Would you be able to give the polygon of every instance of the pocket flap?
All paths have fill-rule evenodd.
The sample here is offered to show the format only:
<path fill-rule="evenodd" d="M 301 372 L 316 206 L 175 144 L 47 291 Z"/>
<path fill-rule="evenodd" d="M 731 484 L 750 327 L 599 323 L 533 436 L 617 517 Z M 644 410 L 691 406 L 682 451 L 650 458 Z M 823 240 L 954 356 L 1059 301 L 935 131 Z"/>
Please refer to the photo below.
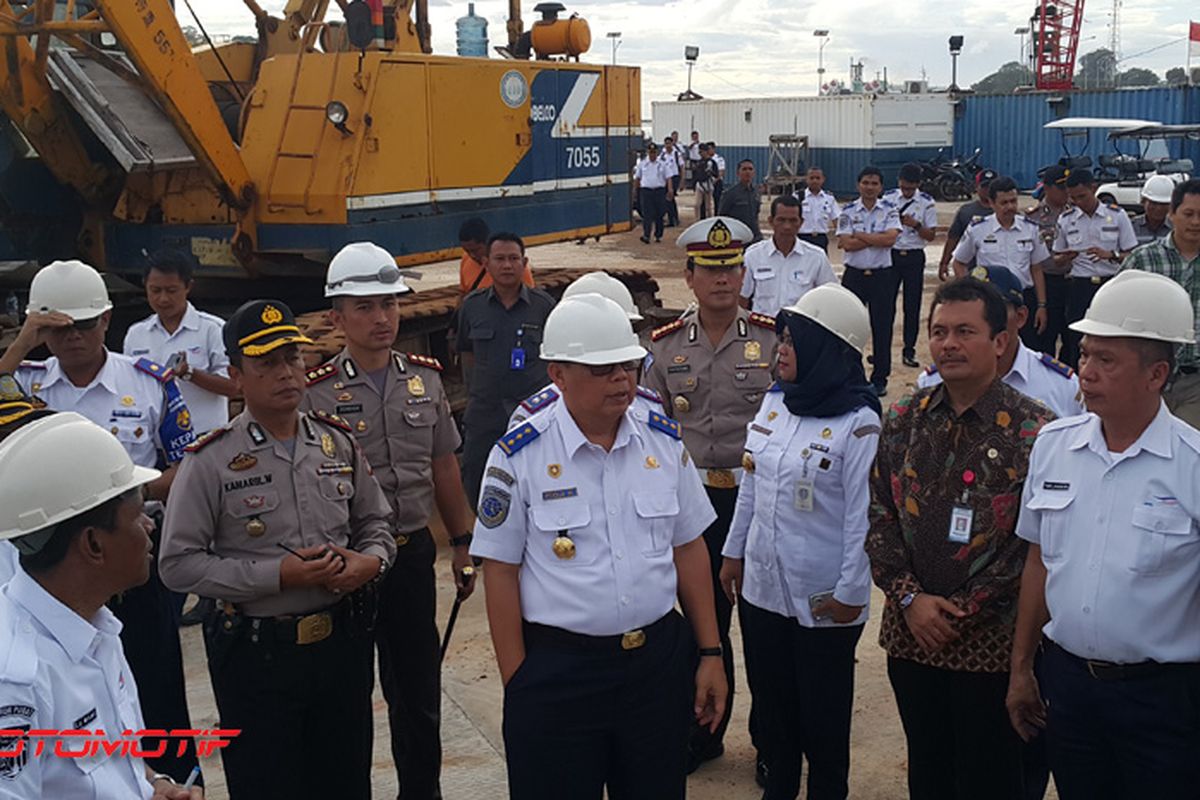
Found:
<path fill-rule="evenodd" d="M 1193 521 L 1183 509 L 1177 506 L 1138 506 L 1133 509 L 1132 518 L 1132 523 L 1135 527 L 1164 534 L 1179 535 L 1188 535 L 1192 529 Z"/>
<path fill-rule="evenodd" d="M 646 518 L 671 517 L 679 514 L 679 505 L 677 493 L 635 493 L 633 497 L 634 505 L 638 516 Z"/>
<path fill-rule="evenodd" d="M 355 488 L 350 475 L 345 476 L 321 476 L 319 482 L 320 493 L 323 499 L 334 501 L 346 501 L 353 497 Z"/>
<path fill-rule="evenodd" d="M 1027 504 L 1028 509 L 1039 511 L 1055 511 L 1064 509 L 1069 506 L 1075 497 L 1075 493 L 1068 491 L 1058 491 L 1042 490 L 1034 493 Z"/>
<path fill-rule="evenodd" d="M 587 503 L 581 499 L 573 500 L 555 500 L 541 503 L 531 506 L 532 517 L 535 525 L 539 530 L 551 532 L 562 530 L 572 530 L 586 527 L 590 522 L 590 511 Z"/>

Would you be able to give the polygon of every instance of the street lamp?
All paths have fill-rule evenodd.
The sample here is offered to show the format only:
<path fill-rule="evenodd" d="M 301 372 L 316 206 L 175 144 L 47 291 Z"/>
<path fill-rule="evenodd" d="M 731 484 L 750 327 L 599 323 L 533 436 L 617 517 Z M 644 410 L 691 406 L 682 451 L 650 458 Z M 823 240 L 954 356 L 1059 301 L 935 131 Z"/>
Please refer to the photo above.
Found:
<path fill-rule="evenodd" d="M 621 42 L 622 33 L 619 31 L 610 31 L 605 35 L 611 40 L 612 46 L 612 64 L 615 66 L 617 62 L 617 50 Z"/>
<path fill-rule="evenodd" d="M 694 65 L 698 58 L 700 51 L 699 46 L 685 46 L 684 55 L 688 69 L 688 83 L 687 90 L 684 94 L 680 96 L 679 100 L 691 100 L 700 99 L 700 96 L 695 94 L 692 90 L 692 73 Z"/>
<path fill-rule="evenodd" d="M 948 41 L 950 54 L 952 58 L 952 81 L 950 87 L 950 91 L 957 91 L 957 59 L 962 50 L 964 37 L 960 35 L 954 35 L 949 37 Z"/>
<path fill-rule="evenodd" d="M 829 29 L 817 29 L 813 31 L 813 36 L 821 39 L 819 46 L 818 86 L 818 96 L 820 93 L 824 84 L 823 76 L 825 72 L 823 64 L 823 50 L 829 39 Z"/>
<path fill-rule="evenodd" d="M 1014 35 L 1018 36 L 1020 44 L 1019 47 L 1019 62 L 1023 67 L 1027 67 L 1025 59 L 1025 47 L 1027 38 L 1031 31 L 1031 27 L 1026 26 L 1014 28 Z"/>

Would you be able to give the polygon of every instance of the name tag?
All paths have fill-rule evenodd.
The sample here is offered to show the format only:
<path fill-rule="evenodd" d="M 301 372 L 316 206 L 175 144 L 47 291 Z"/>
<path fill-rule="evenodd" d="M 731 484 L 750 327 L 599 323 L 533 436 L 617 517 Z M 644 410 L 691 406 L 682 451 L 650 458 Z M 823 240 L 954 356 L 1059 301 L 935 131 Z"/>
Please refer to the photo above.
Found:
<path fill-rule="evenodd" d="M 1044 481 L 1042 489 L 1050 491 L 1065 491 L 1070 489 L 1070 482 L 1066 482 Z"/>
<path fill-rule="evenodd" d="M 968 544 L 971 538 L 973 523 L 973 509 L 957 505 L 952 508 L 948 537 L 949 541 L 961 544 Z"/>
<path fill-rule="evenodd" d="M 510 355 L 510 369 L 517 371 L 522 371 L 525 367 L 525 352 L 524 348 L 517 347 L 519 348 L 513 348 Z"/>
<path fill-rule="evenodd" d="M 814 485 L 812 479 L 801 479 L 796 481 L 794 496 L 794 506 L 796 510 L 804 512 L 812 512 L 814 507 Z"/>

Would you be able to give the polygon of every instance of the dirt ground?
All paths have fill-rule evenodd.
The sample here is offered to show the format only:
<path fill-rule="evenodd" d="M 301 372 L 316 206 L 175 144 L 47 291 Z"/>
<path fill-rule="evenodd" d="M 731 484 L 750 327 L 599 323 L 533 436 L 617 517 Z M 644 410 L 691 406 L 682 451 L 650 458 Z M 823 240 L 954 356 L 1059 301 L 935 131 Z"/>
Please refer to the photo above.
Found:
<path fill-rule="evenodd" d="M 502 800 L 507 799 L 501 730 L 502 691 L 493 659 L 481 591 L 463 605 L 443 668 L 443 794 L 449 800 Z M 850 797 L 859 800 L 893 800 L 906 797 L 904 738 L 887 678 L 885 656 L 878 644 L 878 610 L 882 608 L 882 594 L 873 592 L 871 617 L 858 648 L 851 748 Z M 646 245 L 639 242 L 640 229 L 581 244 L 564 243 L 531 248 L 529 256 L 534 267 L 642 268 L 651 273 L 659 283 L 664 306 L 683 308 L 691 298 L 685 284 L 682 252 L 672 244 L 683 228 L 669 229 L 663 243 Z M 762 797 L 753 779 L 754 755 L 747 732 L 748 695 L 742 666 L 740 634 L 735 620 L 733 634 L 737 663 L 736 703 L 727 735 L 725 756 L 703 765 L 689 780 L 689 796 L 695 800 L 746 800 Z M 182 629 L 193 727 L 216 727 L 217 721 L 198 628 Z M 376 798 L 395 798 L 397 789 L 390 754 L 385 703 L 377 689 L 374 703 L 376 727 L 373 779 Z M 889 399 L 896 399 L 915 382 L 917 371 L 900 364 L 902 314 L 897 313 Z M 454 598 L 444 532 L 438 530 L 443 542 L 438 564 L 439 624 L 445 624 Z M 433 287 L 456 280 L 457 263 L 422 267 L 423 275 L 413 288 Z M 209 799 L 227 798 L 218 758 L 204 763 Z M 936 269 L 944 239 L 941 235 L 928 249 L 924 309 L 937 282 Z M 955 206 L 939 203 L 939 225 L 948 225 Z M 691 222 L 690 197 L 685 194 L 680 203 L 684 226 Z M 917 346 L 918 360 L 927 361 L 928 351 L 923 329 Z M 841 274 L 840 251 L 830 246 L 835 271 Z"/>

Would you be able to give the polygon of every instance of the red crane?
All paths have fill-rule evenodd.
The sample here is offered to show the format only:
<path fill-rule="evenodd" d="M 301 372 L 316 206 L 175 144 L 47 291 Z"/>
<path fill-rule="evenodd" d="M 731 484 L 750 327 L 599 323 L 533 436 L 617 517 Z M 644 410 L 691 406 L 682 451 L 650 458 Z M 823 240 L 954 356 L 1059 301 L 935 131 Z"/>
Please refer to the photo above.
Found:
<path fill-rule="evenodd" d="M 1035 84 L 1037 89 L 1061 91 L 1072 89 L 1080 29 L 1083 18 L 1084 0 L 1040 0 L 1031 21 L 1034 33 L 1035 59 Z"/>

